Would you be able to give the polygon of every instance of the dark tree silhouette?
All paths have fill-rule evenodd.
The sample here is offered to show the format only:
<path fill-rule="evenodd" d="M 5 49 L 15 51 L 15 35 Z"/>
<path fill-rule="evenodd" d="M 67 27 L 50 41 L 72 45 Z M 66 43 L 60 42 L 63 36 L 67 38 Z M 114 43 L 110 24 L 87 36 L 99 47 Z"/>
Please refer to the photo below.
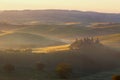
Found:
<path fill-rule="evenodd" d="M 89 48 L 99 46 L 103 45 L 101 44 L 99 39 L 97 38 L 98 39 L 94 39 L 92 36 L 91 38 L 87 37 L 87 38 L 80 39 L 76 39 L 70 46 L 70 49 L 73 50 L 78 50 L 82 48 Z"/>
<path fill-rule="evenodd" d="M 40 71 L 44 70 L 45 66 L 45 64 L 38 62 L 40 63 L 36 63 L 36 67 L 38 71 Z"/>
<path fill-rule="evenodd" d="M 112 75 L 112 80 L 120 80 L 120 75 L 114 75 L 113 77 Z"/>
<path fill-rule="evenodd" d="M 4 71 L 8 72 L 9 73 L 14 71 L 15 70 L 15 66 L 11 64 L 5 64 L 3 67 Z"/>
<path fill-rule="evenodd" d="M 56 71 L 59 77 L 65 79 L 65 78 L 69 78 L 72 72 L 72 68 L 69 64 L 63 63 L 61 63 L 57 65 Z"/>

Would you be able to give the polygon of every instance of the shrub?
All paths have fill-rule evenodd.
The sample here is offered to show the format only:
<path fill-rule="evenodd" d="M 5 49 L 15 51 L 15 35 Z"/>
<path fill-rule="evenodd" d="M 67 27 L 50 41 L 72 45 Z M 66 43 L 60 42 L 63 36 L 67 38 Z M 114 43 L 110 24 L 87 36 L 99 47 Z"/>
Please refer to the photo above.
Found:
<path fill-rule="evenodd" d="M 120 80 L 120 75 L 113 75 L 112 78 L 112 80 Z"/>
<path fill-rule="evenodd" d="M 72 72 L 72 68 L 69 64 L 63 63 L 60 64 L 59 63 L 56 69 L 56 71 L 59 77 L 62 78 L 68 78 Z"/>
<path fill-rule="evenodd" d="M 4 71 L 8 72 L 9 73 L 14 71 L 15 70 L 15 66 L 11 64 L 5 64 L 3 67 Z"/>
<path fill-rule="evenodd" d="M 45 64 L 41 63 L 37 63 L 36 66 L 37 70 L 40 71 L 44 70 L 45 66 Z"/>

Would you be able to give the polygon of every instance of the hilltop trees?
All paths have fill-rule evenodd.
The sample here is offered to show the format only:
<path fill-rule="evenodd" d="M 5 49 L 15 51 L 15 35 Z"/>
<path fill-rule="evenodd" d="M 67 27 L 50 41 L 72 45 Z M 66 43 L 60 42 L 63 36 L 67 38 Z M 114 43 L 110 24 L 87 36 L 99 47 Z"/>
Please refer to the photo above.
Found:
<path fill-rule="evenodd" d="M 85 38 L 81 39 L 77 39 L 70 45 L 70 49 L 73 50 L 78 50 L 82 48 L 82 49 L 87 48 L 85 49 L 90 48 L 100 45 L 102 45 L 99 40 L 97 37 L 97 39 L 91 38 Z"/>

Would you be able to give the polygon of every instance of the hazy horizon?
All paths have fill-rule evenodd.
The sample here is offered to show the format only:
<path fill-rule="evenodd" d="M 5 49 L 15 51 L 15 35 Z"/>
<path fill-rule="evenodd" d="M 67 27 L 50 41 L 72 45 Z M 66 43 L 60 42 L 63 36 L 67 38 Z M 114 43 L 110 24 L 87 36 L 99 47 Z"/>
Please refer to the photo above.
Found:
<path fill-rule="evenodd" d="M 80 10 L 68 9 L 12 9 L 10 10 L 0 10 L 1 12 L 8 11 L 34 11 L 41 10 L 39 11 L 46 10 L 54 10 L 52 11 L 57 10 L 63 11 L 61 10 L 65 11 L 63 10 L 68 11 L 73 11 L 86 12 L 91 12 L 102 13 L 106 13 L 110 14 L 108 13 L 113 14 L 120 14 L 120 12 L 107 12 L 95 11 L 90 10 L 92 11 L 87 10 L 89 11 L 85 10 Z"/>
<path fill-rule="evenodd" d="M 77 1 L 73 0 L 51 0 L 53 1 L 45 0 L 31 0 L 29 1 L 25 0 L 27 1 L 23 0 L 1 0 L 0 2 L 1 8 L 0 6 L 0 10 L 38 10 L 55 9 L 68 10 L 72 10 L 87 11 L 92 11 L 106 13 L 120 13 L 120 9 L 119 11 L 120 6 L 120 4 L 119 6 L 120 1 L 116 0 L 75 0 Z"/>

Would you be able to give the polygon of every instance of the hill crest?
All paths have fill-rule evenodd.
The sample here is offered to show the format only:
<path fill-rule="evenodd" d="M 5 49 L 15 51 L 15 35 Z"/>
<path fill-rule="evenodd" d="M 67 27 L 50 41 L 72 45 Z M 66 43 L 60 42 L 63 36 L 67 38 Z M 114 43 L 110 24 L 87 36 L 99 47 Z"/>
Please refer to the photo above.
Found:
<path fill-rule="evenodd" d="M 25 24 L 30 23 L 34 23 L 32 22 L 37 23 L 59 23 L 74 22 L 90 23 L 95 22 L 120 22 L 120 14 L 112 13 L 106 13 L 92 12 L 88 12 L 72 10 L 19 10 L 21 11 L 17 10 L 11 10 L 7 11 L 1 11 L 0 16 L 0 21 L 7 21 L 15 23 L 23 23 Z"/>

